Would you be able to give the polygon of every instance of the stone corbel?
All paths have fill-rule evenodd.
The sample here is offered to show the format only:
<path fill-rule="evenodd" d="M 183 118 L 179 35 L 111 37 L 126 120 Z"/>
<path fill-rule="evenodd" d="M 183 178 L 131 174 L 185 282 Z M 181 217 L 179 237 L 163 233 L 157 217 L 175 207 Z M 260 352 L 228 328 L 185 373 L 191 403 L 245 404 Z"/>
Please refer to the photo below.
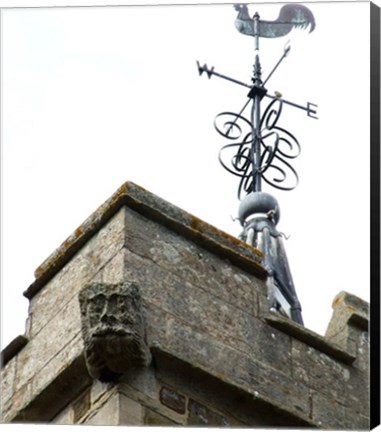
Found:
<path fill-rule="evenodd" d="M 133 368 L 138 368 L 148 366 L 151 360 L 151 354 L 146 342 L 146 330 L 142 302 L 138 286 L 133 282 L 125 282 L 117 284 L 106 284 L 97 282 L 86 285 L 79 294 L 83 338 L 84 342 L 85 358 L 89 374 L 94 378 L 104 382 L 112 381 L 122 374 Z"/>

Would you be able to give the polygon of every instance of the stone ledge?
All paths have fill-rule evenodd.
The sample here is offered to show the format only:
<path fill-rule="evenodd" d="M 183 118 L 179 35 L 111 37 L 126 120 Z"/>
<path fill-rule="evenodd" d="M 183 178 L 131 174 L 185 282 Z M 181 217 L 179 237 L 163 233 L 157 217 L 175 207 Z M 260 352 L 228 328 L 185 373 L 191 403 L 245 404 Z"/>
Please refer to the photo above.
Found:
<path fill-rule="evenodd" d="M 339 347 L 335 344 L 330 342 L 324 337 L 283 316 L 282 316 L 277 313 L 271 312 L 264 317 L 264 318 L 268 324 L 289 335 L 324 353 L 348 365 L 352 364 L 356 359 L 356 357 Z"/>
<path fill-rule="evenodd" d="M 1 352 L 1 366 L 2 368 L 14 357 L 21 351 L 28 342 L 28 338 L 23 335 L 19 335 L 8 344 Z"/>
<path fill-rule="evenodd" d="M 35 280 L 24 293 L 24 296 L 30 299 L 63 267 L 90 238 L 124 205 L 152 220 L 161 224 L 218 255 L 230 260 L 237 265 L 263 279 L 266 278 L 267 273 L 261 264 L 261 252 L 242 241 L 220 230 L 162 199 L 131 182 L 126 182 L 79 227 L 62 243 L 60 247 L 47 258 L 35 271 Z"/>
<path fill-rule="evenodd" d="M 239 403 L 243 410 L 242 415 L 251 417 L 252 414 L 260 412 L 263 417 L 276 415 L 273 426 L 284 426 L 286 424 L 290 427 L 301 428 L 306 427 L 311 428 L 315 428 L 319 425 L 304 413 L 289 409 L 288 407 L 282 406 L 276 401 L 264 395 L 260 395 L 255 392 L 251 392 L 237 384 L 229 380 L 227 376 L 223 377 L 219 374 L 214 373 L 210 368 L 190 363 L 188 359 L 182 358 L 174 353 L 161 348 L 156 347 L 152 349 L 152 353 L 155 360 L 157 378 L 166 382 L 170 379 L 175 387 L 181 382 L 185 384 L 181 377 L 187 376 L 190 379 L 185 390 L 191 397 L 200 398 L 200 393 L 199 386 L 202 382 L 211 393 L 210 395 L 205 394 L 206 400 L 213 405 L 211 394 L 218 400 L 224 399 L 222 394 L 228 394 L 231 400 L 239 400 Z M 238 412 L 230 412 L 230 408 L 222 410 L 228 415 L 242 421 Z M 242 422 L 249 426 L 253 426 L 247 420 Z"/>
<path fill-rule="evenodd" d="M 362 315 L 355 312 L 349 317 L 348 322 L 349 325 L 353 325 L 364 331 L 368 331 L 369 321 L 369 320 Z"/>
<path fill-rule="evenodd" d="M 254 350 L 250 353 L 235 349 L 202 333 L 187 325 L 183 324 L 175 318 L 171 319 L 170 328 L 165 323 L 169 321 L 158 315 L 152 325 L 156 325 L 158 333 L 149 341 L 154 360 L 158 351 L 164 352 L 178 359 L 189 363 L 194 367 L 204 371 L 224 382 L 249 394 L 251 398 L 276 407 L 282 407 L 283 412 L 308 422 L 308 414 L 310 410 L 308 397 L 310 389 L 306 385 L 299 383 L 289 374 L 283 373 L 276 369 L 258 352 L 258 356 Z"/>
<path fill-rule="evenodd" d="M 29 422 L 37 422 L 41 423 L 51 421 L 66 405 L 80 394 L 92 381 L 87 372 L 83 355 L 80 355 L 71 362 L 56 378 L 25 406 L 20 410 L 16 414 L 13 418 L 7 419 L 8 422 L 16 423 Z"/>

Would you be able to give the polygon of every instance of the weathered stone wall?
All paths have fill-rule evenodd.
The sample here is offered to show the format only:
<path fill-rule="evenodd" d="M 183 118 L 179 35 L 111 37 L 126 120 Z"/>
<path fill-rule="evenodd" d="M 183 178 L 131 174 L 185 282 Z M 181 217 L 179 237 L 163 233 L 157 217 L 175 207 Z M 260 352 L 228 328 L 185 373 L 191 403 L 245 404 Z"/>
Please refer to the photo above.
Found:
<path fill-rule="evenodd" d="M 260 263 L 260 253 L 254 249 L 133 185 L 126 184 L 86 222 L 36 271 L 36 280 L 26 292 L 30 305 L 26 336 L 28 343 L 8 358 L 2 373 L 2 421 L 51 421 L 55 423 L 122 424 L 143 424 L 301 426 L 356 429 L 368 427 L 368 346 L 367 337 L 368 310 L 366 302 L 354 302 L 353 296 L 342 294 L 334 301 L 334 314 L 325 338 L 320 336 L 277 314 L 269 313 L 266 295 L 266 274 Z M 110 291 L 117 289 L 115 284 L 131 283 L 138 289 L 144 328 L 137 332 L 144 335 L 144 343 L 139 339 L 140 349 L 149 348 L 151 363 L 137 368 L 126 364 L 126 371 L 119 370 L 115 383 L 100 383 L 93 375 L 85 356 L 79 296 L 92 282 Z M 132 345 L 123 343 L 109 345 L 115 350 Z M 89 342 L 86 349 L 89 356 L 93 345 Z"/>
<path fill-rule="evenodd" d="M 107 384 L 96 381 L 51 421 L 56 424 L 127 425 L 170 425 L 193 426 L 227 426 L 234 427 L 280 425 L 288 424 L 292 426 L 306 426 L 306 424 L 291 416 L 288 416 L 280 410 L 276 411 L 265 405 L 253 402 L 251 397 L 218 379 L 214 378 L 174 358 L 158 354 L 158 365 L 125 375 L 117 384 Z"/>
<path fill-rule="evenodd" d="M 118 213 L 76 254 L 74 258 L 63 267 L 30 301 L 28 321 L 26 335 L 29 341 L 19 354 L 10 360 L 5 367 L 2 373 L 8 385 L 2 385 L 7 395 L 2 396 L 2 413 L 5 420 L 17 414 L 23 419 L 23 409 L 56 379 L 58 374 L 82 354 L 83 350 L 83 343 L 81 331 L 81 320 L 78 297 L 79 292 L 87 282 L 99 279 L 99 275 L 103 268 L 118 252 L 123 246 L 124 230 L 124 209 Z"/>

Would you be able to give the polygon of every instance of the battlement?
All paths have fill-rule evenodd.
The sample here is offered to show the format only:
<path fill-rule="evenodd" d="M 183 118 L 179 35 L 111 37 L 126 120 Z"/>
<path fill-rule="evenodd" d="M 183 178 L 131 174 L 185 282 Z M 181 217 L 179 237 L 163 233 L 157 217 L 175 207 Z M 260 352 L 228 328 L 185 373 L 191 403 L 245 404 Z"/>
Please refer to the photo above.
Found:
<path fill-rule="evenodd" d="M 30 301 L 26 332 L 3 350 L 2 389 L 2 417 L 4 422 L 50 422 L 58 424 L 156 425 L 256 426 L 260 427 L 277 426 L 364 429 L 369 428 L 368 326 L 369 308 L 367 303 L 345 292 L 340 293 L 333 302 L 333 315 L 324 337 L 277 313 L 269 311 L 265 270 L 261 263 L 260 251 L 185 212 L 132 183 L 126 183 L 96 211 L 35 271 L 36 280 L 24 293 Z"/>

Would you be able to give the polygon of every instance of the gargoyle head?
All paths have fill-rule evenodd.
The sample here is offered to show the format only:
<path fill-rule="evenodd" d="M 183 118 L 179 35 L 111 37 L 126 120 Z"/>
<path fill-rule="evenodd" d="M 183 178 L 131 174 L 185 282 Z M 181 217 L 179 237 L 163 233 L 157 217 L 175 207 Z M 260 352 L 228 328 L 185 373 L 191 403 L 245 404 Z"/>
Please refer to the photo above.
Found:
<path fill-rule="evenodd" d="M 145 325 L 141 298 L 138 287 L 135 283 L 127 282 L 118 284 L 111 284 L 93 283 L 86 286 L 79 295 L 82 323 L 82 330 L 85 348 L 85 357 L 90 374 L 95 378 L 105 381 L 112 379 L 133 367 L 147 366 L 150 360 L 150 353 L 145 341 Z"/>

